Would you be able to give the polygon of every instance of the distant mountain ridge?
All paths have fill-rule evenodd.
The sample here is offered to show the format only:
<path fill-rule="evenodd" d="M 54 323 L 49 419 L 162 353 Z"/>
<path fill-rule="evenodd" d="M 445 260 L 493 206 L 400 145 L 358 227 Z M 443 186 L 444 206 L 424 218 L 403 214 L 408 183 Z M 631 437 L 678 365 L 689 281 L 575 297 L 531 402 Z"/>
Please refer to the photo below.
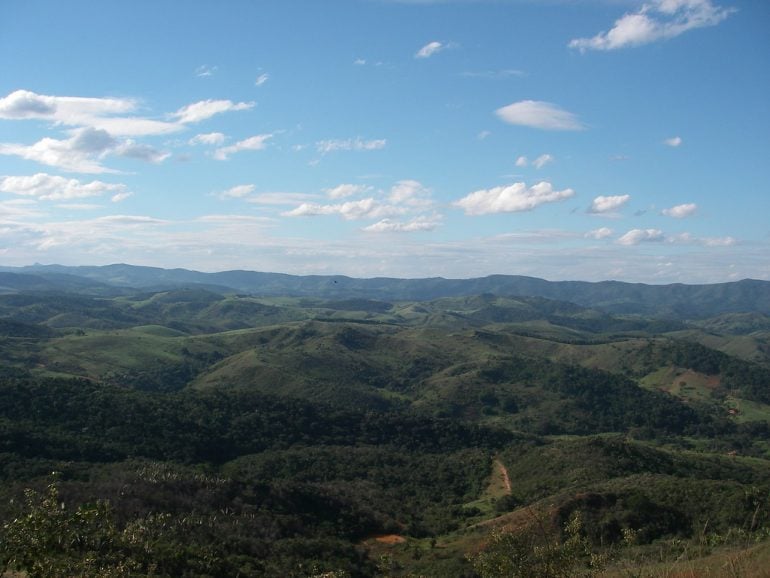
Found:
<path fill-rule="evenodd" d="M 194 286 L 218 292 L 234 292 L 265 296 L 313 297 L 341 299 L 419 300 L 487 294 L 505 296 L 538 297 L 570 302 L 616 314 L 636 314 L 682 318 L 706 317 L 728 313 L 756 312 L 770 315 L 770 281 L 746 279 L 741 281 L 712 284 L 688 285 L 683 284 L 653 285 L 615 281 L 588 282 L 582 281 L 549 281 L 533 277 L 510 275 L 497 275 L 468 279 L 424 278 L 420 279 L 380 278 L 355 278 L 339 275 L 326 276 L 318 275 L 301 276 L 241 270 L 207 273 L 184 269 L 168 269 L 120 264 L 103 266 L 34 265 L 25 267 L 0 267 L 0 292 L 35 291 L 65 291 L 96 295 L 118 294 L 128 288 L 154 291 Z"/>

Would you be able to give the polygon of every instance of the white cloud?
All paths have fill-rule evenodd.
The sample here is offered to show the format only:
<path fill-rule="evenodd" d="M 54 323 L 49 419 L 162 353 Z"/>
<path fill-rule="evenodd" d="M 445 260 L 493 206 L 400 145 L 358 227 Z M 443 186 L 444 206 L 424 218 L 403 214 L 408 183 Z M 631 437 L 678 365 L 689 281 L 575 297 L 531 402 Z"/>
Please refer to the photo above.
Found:
<path fill-rule="evenodd" d="M 710 237 L 702 238 L 701 241 L 705 246 L 712 247 L 723 247 L 732 246 L 737 243 L 736 239 L 730 236 L 725 237 Z"/>
<path fill-rule="evenodd" d="M 607 227 L 603 227 L 598 229 L 592 230 L 585 234 L 585 237 L 600 240 L 598 239 L 603 239 L 609 237 L 613 234 L 613 230 Z"/>
<path fill-rule="evenodd" d="M 365 185 L 345 184 L 341 184 L 335 187 L 324 189 L 324 191 L 330 199 L 338 199 L 345 198 L 370 191 L 372 187 Z"/>
<path fill-rule="evenodd" d="M 694 214 L 697 210 L 697 205 L 694 203 L 687 203 L 668 208 L 662 210 L 663 215 L 675 218 L 683 218 L 688 217 Z"/>
<path fill-rule="evenodd" d="M 598 196 L 594 198 L 588 212 L 595 214 L 606 214 L 613 213 L 619 209 L 631 199 L 630 195 L 626 194 L 627 195 Z"/>
<path fill-rule="evenodd" d="M 160 163 L 170 157 L 171 153 L 164 151 L 160 151 L 149 145 L 138 143 L 129 139 L 114 148 L 114 154 L 121 156 L 140 160 L 156 164 Z"/>
<path fill-rule="evenodd" d="M 134 99 L 71 97 L 41 95 L 30 91 L 18 90 L 0 100 L 0 119 L 20 120 L 25 119 L 38 119 L 47 120 L 61 125 L 77 127 L 88 127 L 107 131 L 114 136 L 132 136 L 166 134 L 183 129 L 178 123 L 172 123 L 134 116 L 118 116 L 136 112 L 137 104 Z"/>
<path fill-rule="evenodd" d="M 362 66 L 366 65 L 367 61 L 365 59 L 361 58 L 358 58 L 353 61 L 353 64 L 358 66 Z"/>
<path fill-rule="evenodd" d="M 129 195 L 124 184 L 111 184 L 96 180 L 86 183 L 73 179 L 42 173 L 28 176 L 12 176 L 0 177 L 0 192 L 8 193 L 37 198 L 41 200 L 67 200 L 100 196 L 105 193 L 111 193 Z"/>
<path fill-rule="evenodd" d="M 566 189 L 559 191 L 553 189 L 551 183 L 543 181 L 529 188 L 522 182 L 517 183 L 507 186 L 488 189 L 478 190 L 455 202 L 453 204 L 461 208 L 469 215 L 481 215 L 493 213 L 516 212 L 529 211 L 542 204 L 562 201 L 575 195 L 573 189 Z"/>
<path fill-rule="evenodd" d="M 208 77 L 213 75 L 217 71 L 218 67 L 216 66 L 200 65 L 195 71 L 196 76 L 201 77 Z"/>
<path fill-rule="evenodd" d="M 121 142 L 114 138 L 106 131 L 89 127 L 69 131 L 72 136 L 67 139 L 55 139 L 47 137 L 31 145 L 24 145 L 12 143 L 0 143 L 0 155 L 13 155 L 70 172 L 89 173 L 113 173 L 117 171 L 105 167 L 99 162 L 109 155 L 113 155 L 136 159 L 154 163 L 159 163 L 169 157 L 170 153 L 158 150 L 148 145 L 137 143 L 130 139 Z"/>
<path fill-rule="evenodd" d="M 489 137 L 492 133 L 488 130 L 481 130 L 477 135 L 477 140 L 484 140 Z"/>
<path fill-rule="evenodd" d="M 365 150 L 374 150 L 383 149 L 387 143 L 386 139 L 363 140 L 359 137 L 354 139 L 333 139 L 320 141 L 316 143 L 317 150 L 323 154 L 336 151 Z"/>
<path fill-rule="evenodd" d="M 528 166 L 529 162 L 528 158 L 525 156 L 519 156 L 516 160 L 515 165 L 516 167 L 523 168 Z"/>
<path fill-rule="evenodd" d="M 253 108 L 255 104 L 254 102 L 243 102 L 235 103 L 229 100 L 212 100 L 210 99 L 186 105 L 169 116 L 181 124 L 197 123 L 217 115 L 225 112 L 247 110 Z"/>
<path fill-rule="evenodd" d="M 674 147 L 674 148 L 678 147 L 682 144 L 683 140 L 681 137 L 677 136 L 666 139 L 664 142 L 667 146 Z"/>
<path fill-rule="evenodd" d="M 384 219 L 361 229 L 366 232 L 379 233 L 395 232 L 402 233 L 434 230 L 439 225 L 441 220 L 439 216 L 435 215 L 430 217 L 426 216 L 419 216 L 407 222 L 400 222 L 389 219 Z"/>
<path fill-rule="evenodd" d="M 574 114 L 548 102 L 528 100 L 523 100 L 497 109 L 496 114 L 502 120 L 510 124 L 518 125 L 547 130 L 581 130 L 585 127 Z"/>
<path fill-rule="evenodd" d="M 391 189 L 388 199 L 391 203 L 415 207 L 424 207 L 431 204 L 430 195 L 430 190 L 424 186 L 418 181 L 414 180 L 400 180 Z"/>
<path fill-rule="evenodd" d="M 659 242 L 664 240 L 664 235 L 662 231 L 658 229 L 631 229 L 616 241 L 622 245 L 628 245 L 626 246 L 636 245 L 643 242 Z"/>
<path fill-rule="evenodd" d="M 414 56 L 420 59 L 428 58 L 441 51 L 445 49 L 447 45 L 445 45 L 440 42 L 436 41 L 432 41 L 425 45 L 416 52 Z"/>
<path fill-rule="evenodd" d="M 116 194 L 111 197 L 111 202 L 116 203 L 122 202 L 123 201 L 132 196 L 134 194 L 131 192 L 122 192 Z"/>
<path fill-rule="evenodd" d="M 233 224 L 263 224 L 270 223 L 274 220 L 266 217 L 262 217 L 246 215 L 211 214 L 213 215 L 205 215 L 197 218 L 196 222 L 220 224 L 228 225 Z"/>
<path fill-rule="evenodd" d="M 238 185 L 230 188 L 224 191 L 217 193 L 216 196 L 221 199 L 239 198 L 241 199 L 251 194 L 255 189 L 255 185 L 251 184 L 245 184 L 243 185 Z"/>
<path fill-rule="evenodd" d="M 72 136 L 68 139 L 61 140 L 46 137 L 31 145 L 25 145 L 10 143 L 0 143 L 0 155 L 12 155 L 71 172 L 90 173 L 101 173 L 116 172 L 101 165 L 99 160 L 113 149 L 118 142 L 102 129 L 84 128 L 71 131 Z"/>
<path fill-rule="evenodd" d="M 264 192 L 252 196 L 245 200 L 250 203 L 268 205 L 290 205 L 310 201 L 318 198 L 318 196 L 304 193 L 286 192 Z"/>
<path fill-rule="evenodd" d="M 235 153 L 246 150 L 263 150 L 267 146 L 266 141 L 273 137 L 273 134 L 261 134 L 239 141 L 232 145 L 216 149 L 213 156 L 218 160 L 227 160 L 229 156 Z"/>
<path fill-rule="evenodd" d="M 226 136 L 220 132 L 212 132 L 210 133 L 204 133 L 196 135 L 189 140 L 187 144 L 194 145 L 218 145 L 222 144 L 226 140 Z"/>
<path fill-rule="evenodd" d="M 339 215 L 348 220 L 353 220 L 373 218 L 381 218 L 398 215 L 405 213 L 404 209 L 397 207 L 380 203 L 373 198 L 364 199 L 337 204 L 332 204 L 324 205 L 313 203 L 304 203 L 290 211 L 283 213 L 284 216 L 294 217 L 303 216 Z"/>
<path fill-rule="evenodd" d="M 266 83 L 269 79 L 269 74 L 265 73 L 262 73 L 256 78 L 255 83 L 256 86 L 261 86 Z"/>
<path fill-rule="evenodd" d="M 644 4 L 635 12 L 626 14 L 615 22 L 613 28 L 606 32 L 602 32 L 593 37 L 574 39 L 569 44 L 569 48 L 575 48 L 583 52 L 587 50 L 610 50 L 646 44 L 660 40 L 673 38 L 689 30 L 718 24 L 733 12 L 733 8 L 724 8 L 714 5 L 711 0 L 654 0 Z"/>
<path fill-rule="evenodd" d="M 461 76 L 469 78 L 474 78 L 497 79 L 508 78 L 514 76 L 524 76 L 525 74 L 523 71 L 514 69 L 501 69 L 499 70 L 466 71 L 462 73 Z"/>
<path fill-rule="evenodd" d="M 540 169 L 546 165 L 551 163 L 556 159 L 552 155 L 548 154 L 543 154 L 536 158 L 532 163 L 532 164 L 536 169 Z"/>

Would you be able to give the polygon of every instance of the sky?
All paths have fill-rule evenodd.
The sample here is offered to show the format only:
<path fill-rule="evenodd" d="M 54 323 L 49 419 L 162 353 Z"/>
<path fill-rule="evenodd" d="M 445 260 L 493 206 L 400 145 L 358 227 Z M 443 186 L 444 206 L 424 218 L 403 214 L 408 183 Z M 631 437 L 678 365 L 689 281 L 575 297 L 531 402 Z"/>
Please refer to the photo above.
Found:
<path fill-rule="evenodd" d="M 237 269 L 298 274 L 342 274 L 356 277 L 467 278 L 498 274 L 528 275 L 553 280 L 616 280 L 649 283 L 715 283 L 749 278 L 770 280 L 770 2 L 757 0 L 117 0 L 0 0 L 0 265 L 101 265 L 116 263 L 213 271 Z"/>

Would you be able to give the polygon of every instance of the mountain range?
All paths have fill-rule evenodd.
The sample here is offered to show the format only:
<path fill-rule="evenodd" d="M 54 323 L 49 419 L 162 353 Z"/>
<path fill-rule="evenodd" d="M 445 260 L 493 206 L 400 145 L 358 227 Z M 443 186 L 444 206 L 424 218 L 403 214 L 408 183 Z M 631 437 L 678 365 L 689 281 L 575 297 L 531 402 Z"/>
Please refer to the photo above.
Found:
<path fill-rule="evenodd" d="M 444 297 L 455 297 L 485 294 L 513 297 L 539 297 L 569 302 L 614 314 L 639 315 L 671 319 L 691 319 L 713 317 L 721 314 L 750 312 L 770 314 L 770 281 L 747 279 L 733 282 L 694 285 L 682 284 L 659 285 L 613 281 L 592 282 L 578 281 L 550 281 L 533 277 L 513 275 L 494 275 L 469 279 L 423 278 L 419 279 L 379 278 L 362 279 L 339 275 L 318 275 L 300 276 L 277 273 L 237 270 L 209 273 L 183 269 L 168 269 L 120 264 L 101 266 L 36 265 L 22 267 L 0 267 L 0 294 L 21 291 L 62 291 L 93 295 L 114 296 L 130 290 L 158 291 L 186 287 L 198 287 L 225 294 L 238 293 L 267 297 L 283 296 L 334 299 L 359 298 L 392 301 L 426 301 Z"/>

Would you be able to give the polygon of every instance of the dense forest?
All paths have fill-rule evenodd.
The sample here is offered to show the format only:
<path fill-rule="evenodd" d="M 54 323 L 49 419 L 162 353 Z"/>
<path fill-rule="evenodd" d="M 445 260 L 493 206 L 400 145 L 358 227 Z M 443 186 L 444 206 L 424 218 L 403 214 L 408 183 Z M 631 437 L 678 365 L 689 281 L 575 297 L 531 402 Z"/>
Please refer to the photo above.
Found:
<path fill-rule="evenodd" d="M 770 323 L 762 311 L 750 310 L 677 317 L 621 312 L 535 296 L 483 293 L 422 300 L 382 299 L 379 294 L 352 296 L 261 296 L 219 287 L 129 288 L 67 279 L 67 289 L 6 288 L 0 306 L 0 568 L 30 576 L 518 576 L 629 575 L 664 576 L 664 569 L 687 563 L 703 572 L 729 559 L 748 576 L 770 558 L 770 366 Z"/>

